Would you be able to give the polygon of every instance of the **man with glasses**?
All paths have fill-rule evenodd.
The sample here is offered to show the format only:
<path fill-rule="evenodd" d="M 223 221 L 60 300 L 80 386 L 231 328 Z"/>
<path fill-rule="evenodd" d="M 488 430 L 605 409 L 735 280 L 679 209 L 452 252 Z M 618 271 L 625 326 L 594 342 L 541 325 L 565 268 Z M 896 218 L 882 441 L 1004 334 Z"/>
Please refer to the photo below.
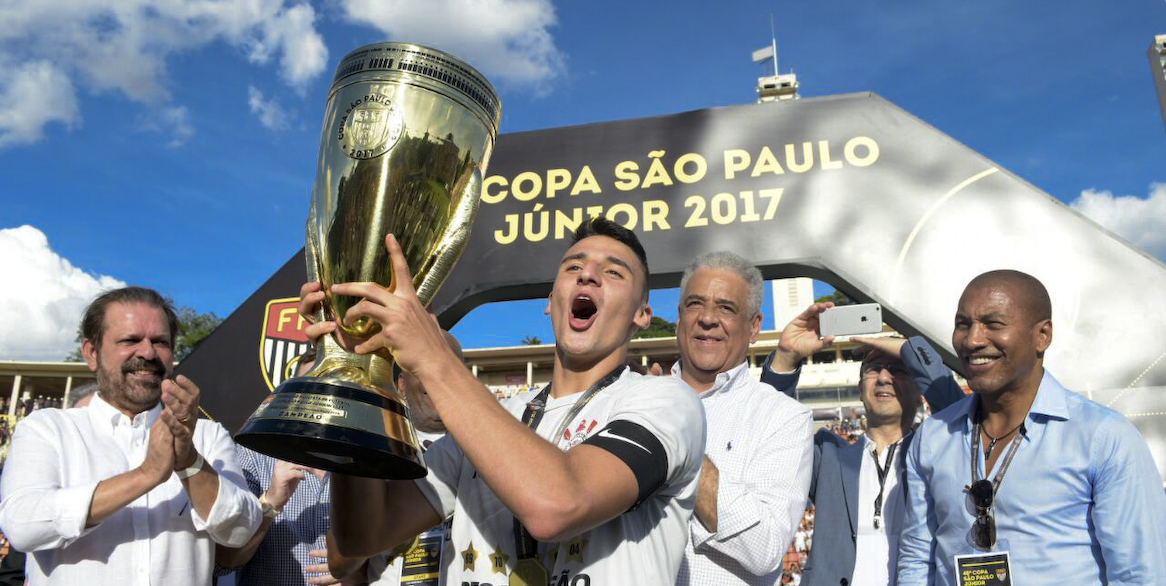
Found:
<path fill-rule="evenodd" d="M 867 420 L 866 432 L 853 444 L 826 428 L 814 436 L 814 456 L 809 496 L 816 508 L 815 534 L 801 582 L 806 586 L 867 585 L 887 585 L 895 574 L 899 533 L 905 501 L 902 478 L 904 454 L 911 442 L 913 421 L 924 396 L 934 411 L 940 411 L 964 395 L 933 348 L 921 336 L 906 340 L 899 338 L 851 338 L 862 343 L 859 389 Z M 819 315 L 834 304 L 818 303 L 810 306 L 783 330 L 778 349 L 767 360 L 762 371 L 762 380 L 791 395 L 796 386 L 802 360 L 833 343 L 833 337 L 820 337 Z"/>
<path fill-rule="evenodd" d="M 1028 584 L 1166 584 L 1166 495 L 1148 447 L 1136 428 L 1120 414 L 1067 390 L 1043 366 L 1043 358 L 1053 339 L 1050 296 L 1036 278 L 1017 271 L 1001 270 L 978 275 L 965 288 L 956 311 L 953 344 L 974 394 L 924 422 L 907 456 L 908 504 L 901 541 L 898 581 L 899 585 Z"/>

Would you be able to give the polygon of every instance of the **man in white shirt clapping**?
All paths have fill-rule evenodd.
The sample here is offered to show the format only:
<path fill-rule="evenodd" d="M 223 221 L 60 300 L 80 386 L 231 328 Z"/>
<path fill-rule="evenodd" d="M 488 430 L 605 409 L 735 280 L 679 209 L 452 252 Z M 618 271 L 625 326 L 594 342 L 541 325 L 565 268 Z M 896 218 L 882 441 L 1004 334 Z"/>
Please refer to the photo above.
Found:
<path fill-rule="evenodd" d="M 210 584 L 215 543 L 236 547 L 246 542 L 263 518 L 257 500 L 247 491 L 234 457 L 234 444 L 223 426 L 198 418 L 199 388 L 183 375 L 171 380 L 178 321 L 170 302 L 150 289 L 130 287 L 102 293 L 87 309 L 82 324 L 83 354 L 91 370 L 96 371 L 99 391 L 88 407 L 81 409 L 41 409 L 18 425 L 0 484 L 0 527 L 17 549 L 28 552 L 28 584 Z"/>

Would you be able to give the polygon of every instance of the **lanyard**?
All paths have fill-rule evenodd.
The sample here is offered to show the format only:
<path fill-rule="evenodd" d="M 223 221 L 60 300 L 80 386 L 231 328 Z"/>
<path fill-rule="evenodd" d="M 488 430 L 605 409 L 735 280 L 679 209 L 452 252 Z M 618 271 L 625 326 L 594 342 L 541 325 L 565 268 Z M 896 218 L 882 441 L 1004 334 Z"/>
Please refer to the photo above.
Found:
<path fill-rule="evenodd" d="M 885 481 L 892 467 L 894 456 L 899 443 L 898 441 L 887 447 L 887 462 L 885 468 L 880 462 L 876 450 L 871 452 L 872 458 L 874 459 L 879 481 L 879 492 L 874 502 L 874 514 L 873 525 L 877 530 L 881 525 L 882 509 L 884 494 Z"/>
<path fill-rule="evenodd" d="M 559 438 L 570 423 L 593 397 L 619 379 L 627 366 L 621 365 L 587 389 L 575 403 L 551 438 L 552 443 L 557 447 Z M 552 384 L 547 385 L 535 398 L 528 403 L 522 417 L 522 422 L 537 433 L 537 428 L 545 413 L 545 407 L 551 391 Z M 516 547 L 516 554 L 519 560 L 537 558 L 537 542 L 515 516 L 513 523 Z"/>
<path fill-rule="evenodd" d="M 1022 422 L 1018 432 L 1010 443 L 1009 450 L 1005 455 L 1003 461 L 999 464 L 997 472 L 993 479 L 993 495 L 997 494 L 1003 478 L 1013 459 L 1022 439 L 1025 435 L 1025 428 Z M 978 452 L 980 447 L 981 424 L 977 421 L 973 426 L 973 434 L 971 450 L 971 465 L 972 481 L 975 482 L 981 479 L 979 464 L 980 457 Z"/>

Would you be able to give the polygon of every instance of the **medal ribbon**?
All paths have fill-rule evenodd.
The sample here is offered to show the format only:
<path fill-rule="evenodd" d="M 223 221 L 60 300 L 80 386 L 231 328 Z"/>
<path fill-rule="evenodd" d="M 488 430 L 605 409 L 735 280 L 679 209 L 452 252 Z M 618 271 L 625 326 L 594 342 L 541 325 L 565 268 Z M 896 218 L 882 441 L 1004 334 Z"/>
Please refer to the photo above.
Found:
<path fill-rule="evenodd" d="M 1026 434 L 1025 426 L 1022 422 L 1018 429 L 1019 430 L 1011 441 L 1008 452 L 1004 456 L 1004 460 L 1000 463 L 996 474 L 993 479 L 993 496 L 997 496 L 1003 478 L 1013 459 L 1022 439 Z M 981 431 L 981 424 L 979 420 L 973 426 L 973 436 L 971 444 L 971 465 L 972 483 L 982 479 L 979 467 L 979 455 Z"/>
<path fill-rule="evenodd" d="M 510 583 L 514 586 L 520 584 L 534 586 L 534 582 L 526 574 L 532 571 L 539 574 L 544 585 L 549 575 L 538 559 L 538 542 L 515 516 L 513 522 L 517 561 L 515 569 L 511 574 Z M 573 406 L 551 437 L 552 443 L 557 446 L 562 434 L 581 411 L 596 395 L 619 379 L 627 367 L 621 364 L 586 390 Z M 536 432 L 539 424 L 545 414 L 546 403 L 550 395 L 552 384 L 549 383 L 535 398 L 528 403 L 522 417 L 523 423 Z M 520 566 L 524 571 L 519 572 Z"/>

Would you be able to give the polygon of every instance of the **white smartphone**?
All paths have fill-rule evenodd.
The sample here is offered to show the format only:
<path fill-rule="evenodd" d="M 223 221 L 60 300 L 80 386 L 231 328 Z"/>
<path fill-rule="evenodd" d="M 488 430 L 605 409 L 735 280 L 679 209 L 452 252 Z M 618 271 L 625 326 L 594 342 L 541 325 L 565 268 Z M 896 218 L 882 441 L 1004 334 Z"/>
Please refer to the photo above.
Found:
<path fill-rule="evenodd" d="M 882 329 L 881 307 L 878 303 L 837 306 L 827 309 L 819 315 L 821 336 L 843 336 L 880 333 Z"/>

